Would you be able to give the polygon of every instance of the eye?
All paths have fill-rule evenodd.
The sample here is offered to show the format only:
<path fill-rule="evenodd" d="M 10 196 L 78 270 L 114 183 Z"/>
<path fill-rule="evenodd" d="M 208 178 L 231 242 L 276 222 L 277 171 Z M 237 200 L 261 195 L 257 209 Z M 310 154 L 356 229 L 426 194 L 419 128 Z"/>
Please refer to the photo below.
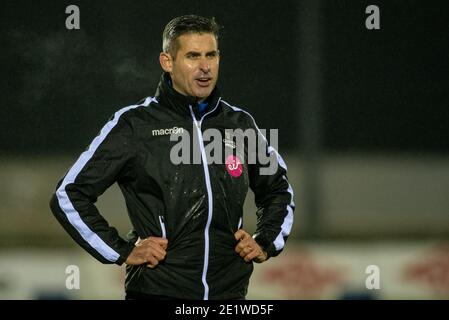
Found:
<path fill-rule="evenodd" d="M 197 59 L 200 55 L 197 53 L 187 53 L 186 56 L 188 59 Z"/>
<path fill-rule="evenodd" d="M 218 54 L 217 52 L 210 52 L 209 54 L 208 52 L 206 56 L 209 58 L 215 58 L 219 55 Z"/>

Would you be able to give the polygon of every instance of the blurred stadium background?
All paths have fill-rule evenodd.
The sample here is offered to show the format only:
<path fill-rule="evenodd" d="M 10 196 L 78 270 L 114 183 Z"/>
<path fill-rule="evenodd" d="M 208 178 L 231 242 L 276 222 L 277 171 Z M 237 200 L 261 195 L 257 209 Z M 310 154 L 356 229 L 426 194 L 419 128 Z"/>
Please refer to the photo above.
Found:
<path fill-rule="evenodd" d="M 261 128 L 279 129 L 279 150 L 286 160 L 297 206 L 295 224 L 283 255 L 255 267 L 248 299 L 449 299 L 449 105 L 448 82 L 449 58 L 448 25 L 444 14 L 449 8 L 445 1 L 360 1 L 338 0 L 268 2 L 264 1 L 191 1 L 187 3 L 176 1 L 55 1 L 4 1 L 0 13 L 2 107 L 0 116 L 0 299 L 123 299 L 124 267 L 102 265 L 76 245 L 51 215 L 48 202 L 57 182 L 112 114 L 118 109 L 153 94 L 160 75 L 157 59 L 161 45 L 161 33 L 166 22 L 178 15 L 192 13 L 215 17 L 224 27 L 220 47 L 222 54 L 220 86 L 227 99 L 253 113 Z M 113 186 L 98 202 L 99 210 L 124 236 L 130 228 L 123 199 L 117 187 Z M 77 4 L 81 12 L 81 30 L 67 30 L 65 7 Z M 380 8 L 381 30 L 367 30 L 365 8 L 373 3 Z M 80 290 L 66 290 L 66 267 L 75 264 L 80 270 Z M 366 268 L 371 265 L 379 266 L 380 289 L 366 289 Z M 246 205 L 245 227 L 254 232 L 255 220 L 253 197 L 249 194 Z"/>

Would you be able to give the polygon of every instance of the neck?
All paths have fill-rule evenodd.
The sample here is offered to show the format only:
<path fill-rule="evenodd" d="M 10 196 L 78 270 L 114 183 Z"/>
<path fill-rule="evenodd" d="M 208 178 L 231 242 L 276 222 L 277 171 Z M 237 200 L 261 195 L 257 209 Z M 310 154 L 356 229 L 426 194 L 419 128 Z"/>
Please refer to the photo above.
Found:
<path fill-rule="evenodd" d="M 180 90 L 179 90 L 174 82 L 170 79 L 168 81 L 169 86 L 171 86 L 174 90 L 180 94 L 185 95 L 183 96 L 188 96 L 188 95 L 184 93 Z M 207 98 L 208 97 L 203 98 L 195 97 L 197 103 L 201 103 L 205 101 Z"/>

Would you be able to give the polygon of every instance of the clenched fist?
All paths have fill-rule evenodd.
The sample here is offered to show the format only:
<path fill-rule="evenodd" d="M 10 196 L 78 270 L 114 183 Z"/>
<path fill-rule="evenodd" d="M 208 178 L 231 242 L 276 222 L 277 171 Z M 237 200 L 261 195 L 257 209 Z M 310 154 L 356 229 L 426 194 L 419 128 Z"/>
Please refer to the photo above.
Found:
<path fill-rule="evenodd" d="M 150 237 L 142 240 L 140 238 L 136 243 L 134 248 L 131 253 L 126 260 L 126 264 L 131 265 L 140 265 L 146 263 L 148 267 L 153 268 L 157 266 L 159 262 L 165 259 L 168 240 L 164 238 L 156 237 Z"/>
<path fill-rule="evenodd" d="M 234 234 L 235 238 L 239 242 L 235 248 L 235 251 L 247 262 L 253 261 L 257 263 L 261 263 L 267 260 L 267 253 L 263 251 L 261 247 L 257 243 L 247 232 L 241 229 Z"/>

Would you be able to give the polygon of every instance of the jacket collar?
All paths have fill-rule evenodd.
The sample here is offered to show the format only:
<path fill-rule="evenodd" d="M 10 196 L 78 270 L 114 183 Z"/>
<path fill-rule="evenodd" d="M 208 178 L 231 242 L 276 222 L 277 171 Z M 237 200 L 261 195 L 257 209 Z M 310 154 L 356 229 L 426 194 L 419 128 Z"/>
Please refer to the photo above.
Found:
<path fill-rule="evenodd" d="M 174 111 L 180 114 L 191 116 L 190 107 L 191 105 L 197 119 L 199 119 L 199 109 L 196 97 L 190 96 L 186 96 L 180 93 L 173 89 L 171 85 L 169 85 L 170 77 L 169 73 L 163 73 L 160 80 L 155 96 L 158 102 L 164 106 L 170 108 Z M 207 99 L 208 105 L 206 113 L 215 108 L 220 98 L 220 93 L 217 85 Z"/>

